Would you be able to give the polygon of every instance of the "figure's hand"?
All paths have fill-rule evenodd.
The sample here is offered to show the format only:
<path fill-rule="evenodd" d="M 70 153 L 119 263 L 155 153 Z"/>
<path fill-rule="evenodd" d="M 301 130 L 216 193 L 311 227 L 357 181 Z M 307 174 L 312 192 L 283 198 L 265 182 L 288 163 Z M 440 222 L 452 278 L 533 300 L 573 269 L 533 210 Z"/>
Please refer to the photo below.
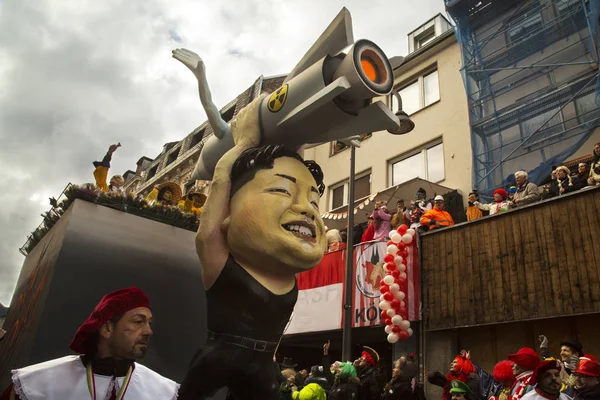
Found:
<path fill-rule="evenodd" d="M 176 49 L 172 51 L 172 57 L 176 59 L 185 65 L 197 78 L 205 74 L 205 66 L 203 61 L 198 54 L 192 51 L 185 49 Z"/>
<path fill-rule="evenodd" d="M 461 349 L 460 355 L 465 358 L 469 360 L 470 360 L 470 351 L 462 350 Z"/>
<path fill-rule="evenodd" d="M 548 347 L 548 340 L 546 336 L 544 335 L 540 335 L 539 334 L 538 339 L 540 342 L 540 348 L 543 349 L 547 349 Z"/>
<path fill-rule="evenodd" d="M 120 141 L 119 143 L 110 145 L 108 151 L 108 152 L 112 154 L 115 151 L 121 146 Z"/>
<path fill-rule="evenodd" d="M 266 95 L 263 94 L 254 100 L 245 107 L 241 109 L 234 119 L 230 122 L 232 134 L 235 146 L 239 146 L 245 149 L 260 146 L 261 137 L 259 121 L 259 112 L 262 101 Z"/>
<path fill-rule="evenodd" d="M 292 386 L 291 389 L 292 392 L 296 392 L 298 390 L 297 386 Z"/>
<path fill-rule="evenodd" d="M 573 370 L 577 369 L 579 361 L 579 356 L 575 355 L 572 355 L 565 363 L 565 367 L 571 370 Z"/>
<path fill-rule="evenodd" d="M 330 340 L 328 340 L 328 342 L 323 345 L 323 351 L 324 355 L 328 355 L 328 353 L 330 346 Z"/>

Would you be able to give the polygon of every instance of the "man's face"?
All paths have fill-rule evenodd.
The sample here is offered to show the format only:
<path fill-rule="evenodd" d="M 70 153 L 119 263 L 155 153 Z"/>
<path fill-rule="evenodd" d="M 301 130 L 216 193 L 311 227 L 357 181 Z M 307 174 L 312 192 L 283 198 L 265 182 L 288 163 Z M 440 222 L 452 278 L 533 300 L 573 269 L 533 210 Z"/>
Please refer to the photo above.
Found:
<path fill-rule="evenodd" d="M 128 359 L 139 359 L 143 358 L 146 352 L 148 343 L 153 333 L 151 326 L 152 320 L 152 312 L 147 308 L 143 307 L 139 307 L 125 313 L 116 324 L 110 323 L 112 327 L 106 338 L 107 347 L 111 352 L 113 357 Z"/>
<path fill-rule="evenodd" d="M 305 378 L 308 374 L 308 371 L 305 369 L 304 369 L 300 371 L 300 374 L 304 376 Z"/>
<path fill-rule="evenodd" d="M 227 234 L 228 246 L 235 259 L 241 263 L 256 266 L 264 266 L 273 272 L 287 275 L 312 268 L 320 262 L 327 247 L 324 224 L 321 218 L 318 206 L 320 199 L 315 180 L 302 162 L 289 157 L 275 159 L 273 169 L 258 170 L 253 179 L 241 187 L 231 199 L 229 223 Z"/>
<path fill-rule="evenodd" d="M 503 201 L 503 197 L 499 193 L 495 193 L 494 196 L 494 200 L 497 202 Z"/>
<path fill-rule="evenodd" d="M 468 201 L 472 203 L 473 203 L 478 200 L 477 199 L 477 198 L 475 194 L 471 193 L 468 197 Z"/>
<path fill-rule="evenodd" d="M 440 200 L 435 200 L 434 202 L 434 206 L 439 209 L 442 210 L 444 209 L 444 201 Z"/>
<path fill-rule="evenodd" d="M 401 201 L 397 202 L 397 208 L 400 213 L 404 208 L 405 207 L 404 202 L 399 202 Z"/>
<path fill-rule="evenodd" d="M 453 400 L 466 400 L 464 393 L 452 393 L 451 398 Z"/>
<path fill-rule="evenodd" d="M 398 360 L 394 363 L 394 367 L 392 371 L 392 378 L 395 378 L 399 376 L 400 372 L 400 360 Z"/>
<path fill-rule="evenodd" d="M 520 187 L 526 180 L 525 177 L 523 175 L 519 175 L 515 177 L 517 183 Z"/>
<path fill-rule="evenodd" d="M 596 144 L 594 147 L 594 152 L 598 155 L 600 155 L 600 144 Z"/>
<path fill-rule="evenodd" d="M 420 200 L 424 199 L 425 196 L 424 193 L 420 192 L 417 192 L 417 199 Z"/>
<path fill-rule="evenodd" d="M 578 173 L 580 174 L 584 174 L 586 171 L 586 166 L 584 165 L 579 165 L 578 168 Z"/>
<path fill-rule="evenodd" d="M 590 388 L 596 386 L 600 383 L 600 381 L 598 377 L 592 377 L 578 374 L 574 374 L 575 376 L 575 385 L 576 389 L 580 390 Z"/>
<path fill-rule="evenodd" d="M 511 367 L 514 375 L 517 376 L 523 372 L 525 371 L 519 366 L 515 363 L 513 363 Z"/>
<path fill-rule="evenodd" d="M 557 171 L 555 170 L 553 170 L 551 174 L 551 178 L 554 179 L 558 178 L 557 177 Z"/>
<path fill-rule="evenodd" d="M 562 345 L 560 351 L 560 356 L 562 361 L 565 362 L 569 361 L 569 360 L 574 354 L 574 353 L 573 349 L 568 346 Z"/>
<path fill-rule="evenodd" d="M 541 390 L 549 394 L 556 395 L 560 393 L 561 385 L 560 371 L 557 369 L 552 369 L 542 373 L 540 377 L 538 377 L 538 385 Z"/>

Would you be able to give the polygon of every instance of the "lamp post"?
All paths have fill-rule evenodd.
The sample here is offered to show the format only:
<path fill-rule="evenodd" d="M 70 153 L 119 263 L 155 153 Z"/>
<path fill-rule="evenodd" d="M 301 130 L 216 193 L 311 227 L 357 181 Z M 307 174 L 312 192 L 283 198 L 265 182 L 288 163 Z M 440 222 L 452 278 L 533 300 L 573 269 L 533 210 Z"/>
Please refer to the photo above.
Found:
<path fill-rule="evenodd" d="M 343 331 L 342 354 L 342 360 L 351 361 L 352 346 L 351 341 L 353 311 L 352 302 L 352 282 L 354 254 L 353 255 L 354 207 L 354 191 L 355 169 L 355 145 L 353 140 L 350 144 L 351 149 L 350 162 L 350 176 L 349 181 L 347 230 L 346 267 L 345 282 L 344 286 L 345 290 L 344 303 L 344 320 Z"/>

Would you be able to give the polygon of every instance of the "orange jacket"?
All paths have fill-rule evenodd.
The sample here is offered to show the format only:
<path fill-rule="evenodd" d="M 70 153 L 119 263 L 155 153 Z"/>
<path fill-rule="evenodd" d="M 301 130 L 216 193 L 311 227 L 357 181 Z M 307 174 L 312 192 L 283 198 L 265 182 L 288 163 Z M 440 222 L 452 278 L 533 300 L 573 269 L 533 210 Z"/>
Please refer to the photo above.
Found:
<path fill-rule="evenodd" d="M 429 230 L 436 228 L 436 225 L 429 225 L 431 221 L 436 221 L 439 225 L 441 227 L 451 226 L 455 224 L 452 217 L 447 211 L 441 210 L 436 207 L 434 207 L 423 215 L 420 220 L 420 224 L 424 226 L 429 226 Z"/>

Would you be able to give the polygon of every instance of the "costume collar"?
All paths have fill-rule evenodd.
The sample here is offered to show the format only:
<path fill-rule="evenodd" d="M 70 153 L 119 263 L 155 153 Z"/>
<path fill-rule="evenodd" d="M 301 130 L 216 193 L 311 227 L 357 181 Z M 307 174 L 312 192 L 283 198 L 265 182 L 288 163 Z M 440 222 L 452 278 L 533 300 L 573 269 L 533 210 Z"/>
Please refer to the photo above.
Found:
<path fill-rule="evenodd" d="M 135 367 L 133 359 L 118 359 L 113 357 L 103 358 L 92 358 L 88 356 L 81 356 L 82 363 L 86 366 L 91 362 L 92 364 L 92 370 L 94 374 L 108 376 L 122 377 L 126 375 L 131 366 Z"/>
<path fill-rule="evenodd" d="M 538 387 L 535 388 L 536 393 L 543 397 L 544 398 L 550 400 L 556 400 L 560 397 L 560 393 L 556 395 L 551 395 L 543 391 Z"/>
<path fill-rule="evenodd" d="M 531 370 L 527 371 L 525 371 L 520 374 L 516 377 L 517 381 L 522 381 L 529 377 L 533 374 L 533 371 Z"/>

